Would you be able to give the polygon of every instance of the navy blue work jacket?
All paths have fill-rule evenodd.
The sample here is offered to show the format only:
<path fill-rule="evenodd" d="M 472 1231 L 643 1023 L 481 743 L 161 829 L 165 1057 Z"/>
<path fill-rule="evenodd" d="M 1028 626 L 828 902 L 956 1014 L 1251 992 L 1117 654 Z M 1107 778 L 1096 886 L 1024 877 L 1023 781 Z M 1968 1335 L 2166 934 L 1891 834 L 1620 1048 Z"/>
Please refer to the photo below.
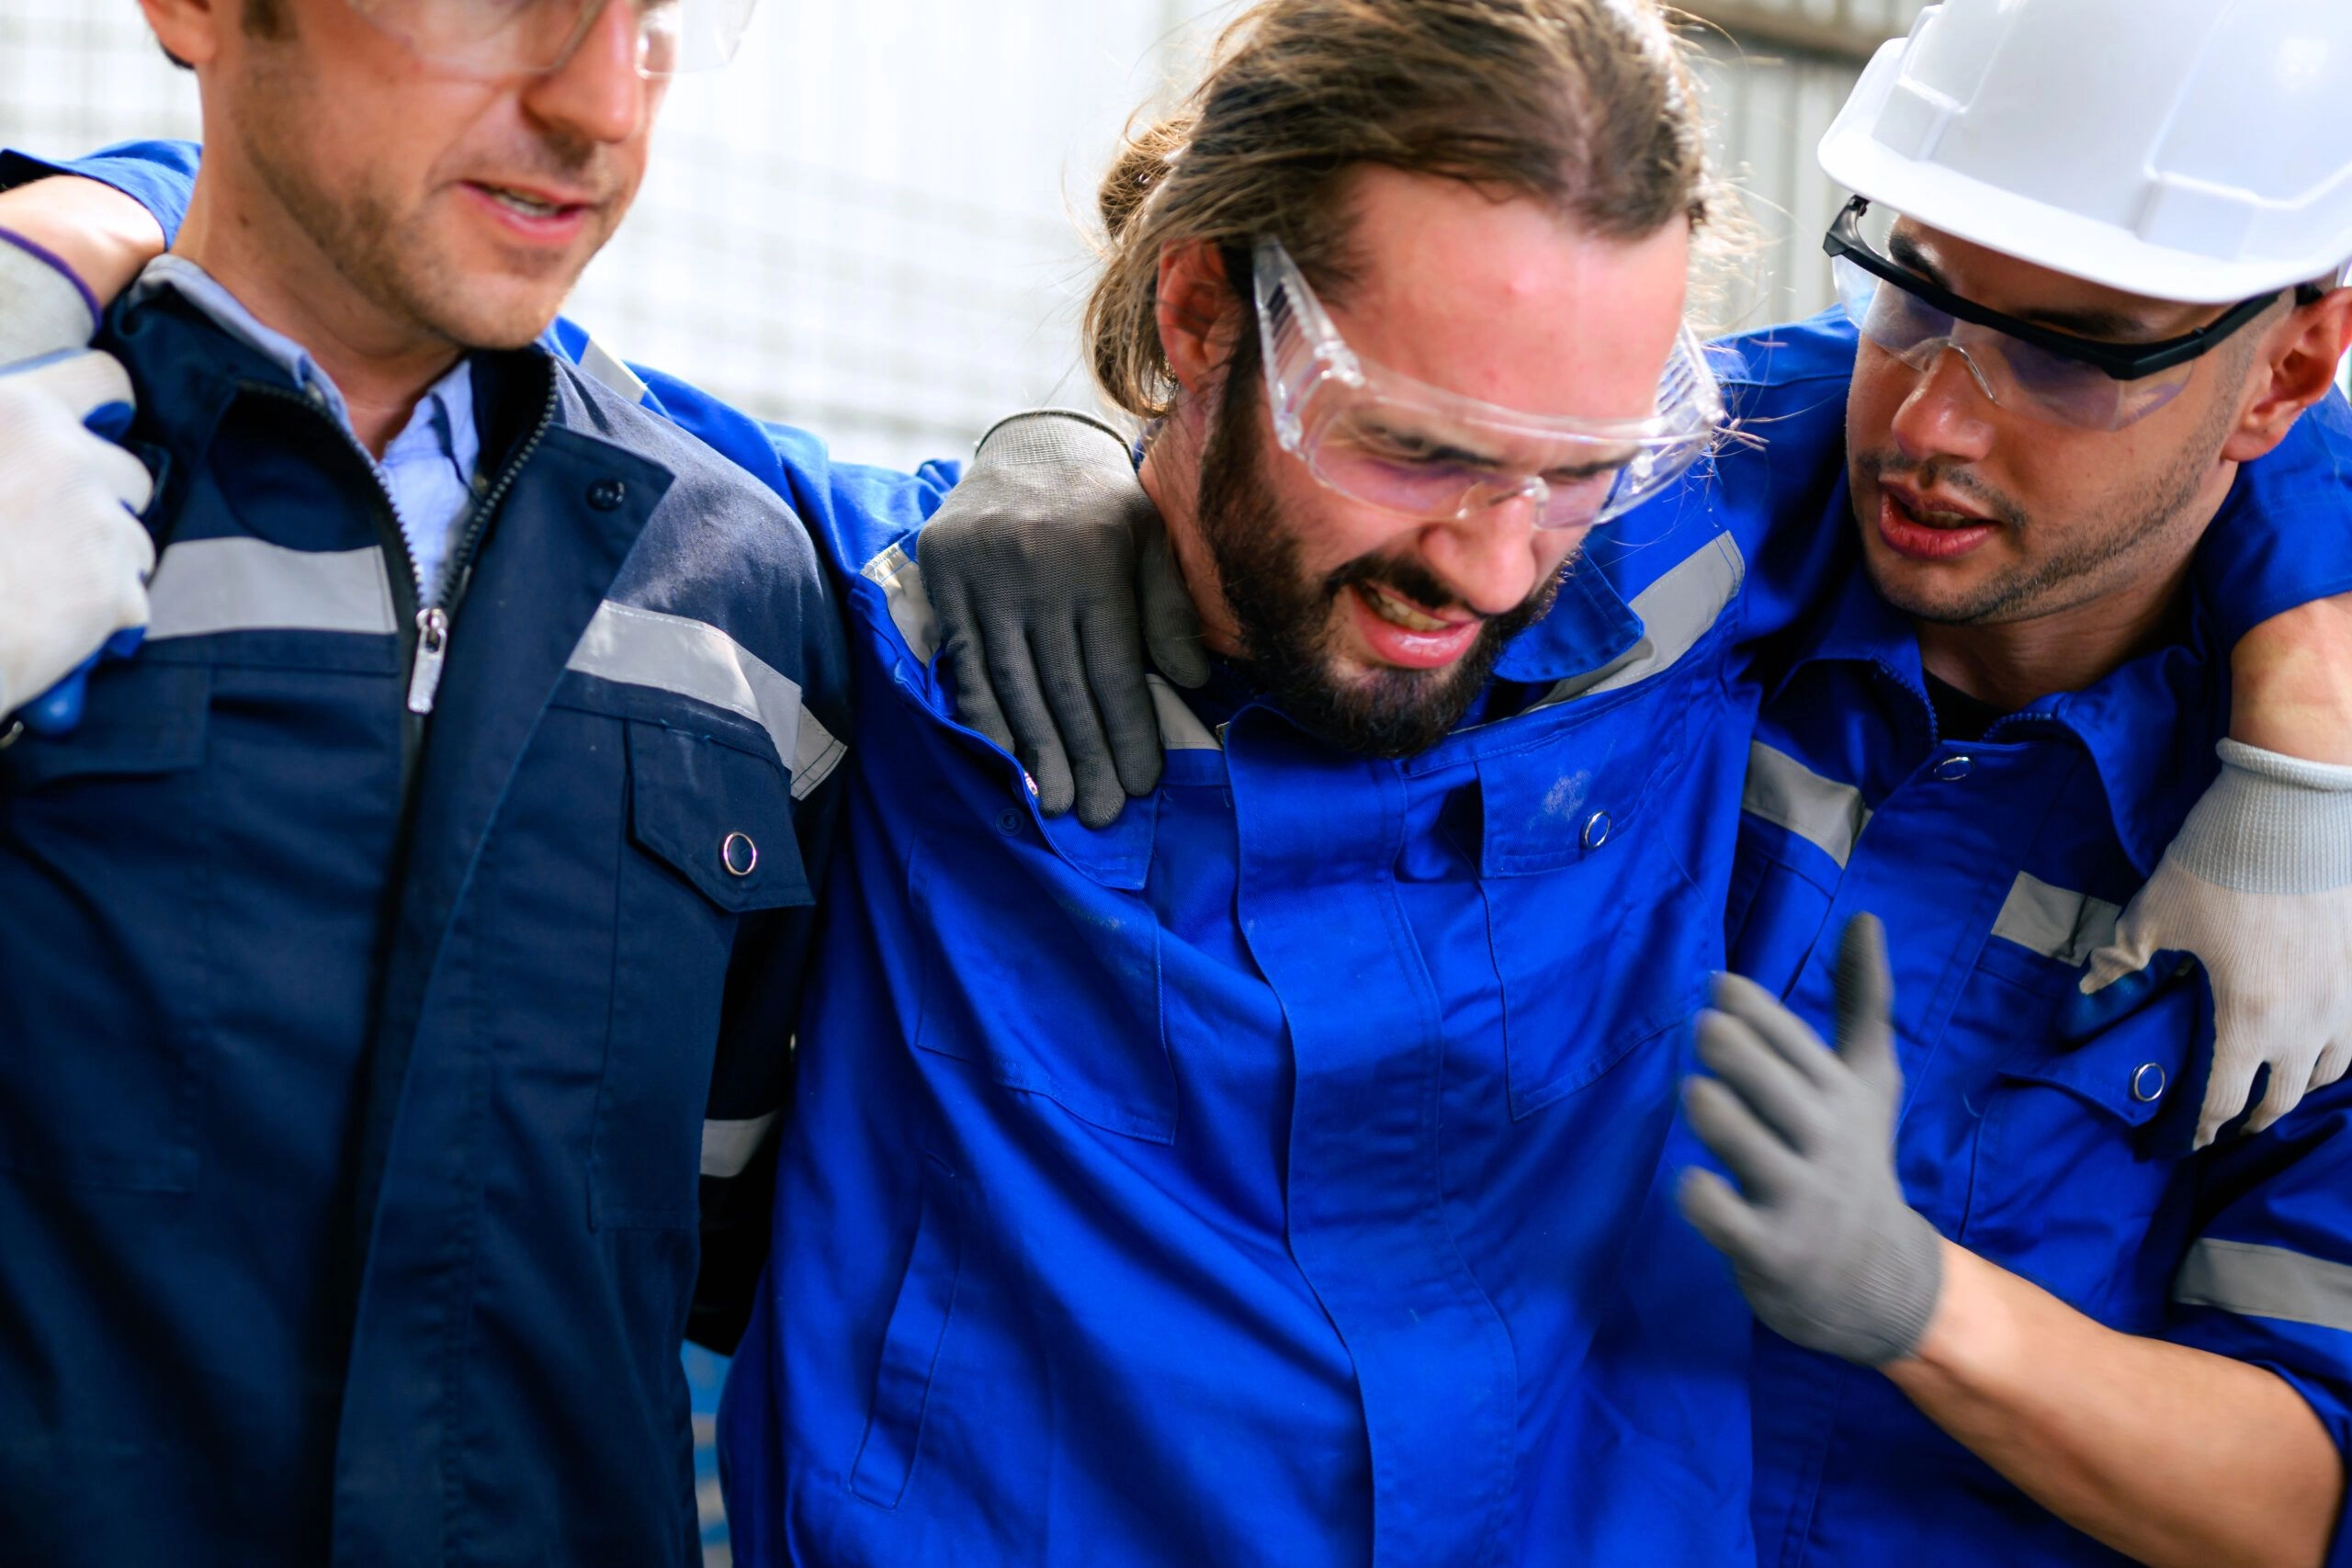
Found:
<path fill-rule="evenodd" d="M 861 755 L 842 842 L 848 876 L 822 940 L 779 1178 L 775 1252 L 722 1413 L 721 1445 L 738 1556 L 757 1563 L 1715 1563 L 1750 1557 L 1746 1313 L 1671 1209 L 1668 1142 L 1690 1012 L 1714 966 L 1764 660 L 1849 558 L 1851 522 L 1836 511 L 1851 331 L 1823 321 L 1748 340 L 1735 400 L 1769 437 L 1603 539 L 1498 671 L 1510 717 L 1467 726 L 1416 759 L 1388 762 L 1333 751 L 1251 698 L 1209 709 L 1157 688 L 1169 767 L 1161 787 L 1105 830 L 1039 817 L 1015 762 L 953 719 L 911 536 L 936 494 L 922 479 L 832 469 L 806 437 L 774 435 L 779 477 L 845 575 Z M 2219 531 L 2207 575 L 2286 593 L 2248 538 L 2290 519 L 2256 516 Z"/>
<path fill-rule="evenodd" d="M 765 1244 L 766 1167 L 745 1168 L 786 1093 L 788 1051 L 847 705 L 838 613 L 808 537 L 773 493 L 546 349 L 475 358 L 485 461 L 463 592 L 430 717 L 411 714 L 419 593 L 389 502 L 351 438 L 271 365 L 169 292 L 115 316 L 101 343 L 128 365 L 141 404 L 132 440 L 162 481 L 149 522 L 163 547 L 145 649 L 97 670 L 80 728 L 0 751 L 0 1561 L 164 1564 L 698 1563 L 684 1333 L 732 1344 Z"/>
<path fill-rule="evenodd" d="M 1912 627 L 1856 574 L 1764 708 L 1750 757 L 1728 920 L 1733 967 L 1772 988 L 1826 1032 L 1839 932 L 1854 913 L 1877 913 L 1888 931 L 1905 1097 L 1896 1136 L 1904 1194 L 1944 1235 L 2110 1327 L 2235 1358 L 2277 1372 L 2307 1399 L 2339 1448 L 2352 1452 L 2352 1085 L 2317 1092 L 2272 1131 L 2189 1152 L 2213 1044 L 2211 996 L 2191 965 L 2140 998 L 2080 997 L 2075 982 L 2217 770 L 2213 746 L 2228 730 L 2228 658 L 2200 596 L 2177 638 L 2082 691 L 2041 700 L 1973 740 L 1939 734 Z M 2120 1563 L 2125 1560 L 2061 1522 L 1932 1424 L 1878 1372 L 1802 1349 L 1758 1327 L 1754 1339 L 1755 1512 L 1761 1562 L 1779 1568 L 1865 1568 L 1891 1562 Z M 2338 398 L 2307 415 L 2284 447 L 2245 470 L 2218 527 L 2241 528 L 2274 496 L 2335 504 L 2335 530 L 2351 525 L 2352 414 Z"/>

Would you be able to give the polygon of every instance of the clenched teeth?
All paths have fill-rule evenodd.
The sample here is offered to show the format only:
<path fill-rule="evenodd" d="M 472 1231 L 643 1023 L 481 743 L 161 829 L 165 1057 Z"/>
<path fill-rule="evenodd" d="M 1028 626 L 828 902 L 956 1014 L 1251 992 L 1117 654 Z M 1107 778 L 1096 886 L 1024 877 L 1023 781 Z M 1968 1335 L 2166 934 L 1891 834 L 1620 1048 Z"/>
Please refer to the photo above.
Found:
<path fill-rule="evenodd" d="M 1382 618 L 1403 628 L 1421 633 L 1442 633 L 1455 628 L 1451 624 L 1421 613 L 1375 585 L 1361 584 L 1360 591 L 1366 603 Z"/>

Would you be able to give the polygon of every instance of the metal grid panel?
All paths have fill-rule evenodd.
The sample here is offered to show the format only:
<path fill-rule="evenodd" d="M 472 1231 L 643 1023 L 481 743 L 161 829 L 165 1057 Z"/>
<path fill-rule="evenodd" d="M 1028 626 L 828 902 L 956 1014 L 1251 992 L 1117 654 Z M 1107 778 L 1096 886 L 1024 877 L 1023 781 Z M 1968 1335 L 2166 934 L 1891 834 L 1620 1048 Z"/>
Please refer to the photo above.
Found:
<path fill-rule="evenodd" d="M 1820 173 L 1815 149 L 1858 80 L 1861 65 L 1880 43 L 1906 30 L 1928 0 L 1739 0 L 1690 5 L 1684 8 L 1718 26 L 1695 32 L 1709 93 L 1709 119 L 1718 163 L 1741 185 L 1762 244 L 1750 264 L 1750 287 L 1733 299 L 1725 325 L 1745 328 L 1812 314 L 1834 301 L 1829 268 L 1818 247 L 1821 235 L 1849 196 Z"/>

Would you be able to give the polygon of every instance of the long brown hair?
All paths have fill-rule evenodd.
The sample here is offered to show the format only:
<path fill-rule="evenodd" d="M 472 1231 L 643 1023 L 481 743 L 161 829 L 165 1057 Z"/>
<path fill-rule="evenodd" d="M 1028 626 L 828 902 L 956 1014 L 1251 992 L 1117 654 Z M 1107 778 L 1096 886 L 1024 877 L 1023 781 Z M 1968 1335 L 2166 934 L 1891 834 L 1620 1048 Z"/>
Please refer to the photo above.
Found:
<path fill-rule="evenodd" d="M 1223 31 L 1205 76 L 1173 115 L 1131 131 L 1099 191 L 1104 266 L 1084 313 L 1085 345 L 1094 377 L 1114 403 L 1146 420 L 1165 414 L 1175 391 L 1156 320 L 1159 256 L 1170 243 L 1207 242 L 1243 258 L 1258 234 L 1279 238 L 1319 292 L 1344 288 L 1350 262 L 1340 209 L 1349 170 L 1368 164 L 1464 181 L 1501 195 L 1539 198 L 1599 237 L 1637 241 L 1680 219 L 1703 227 L 1717 199 L 1708 175 L 1696 85 L 1681 45 L 1655 0 L 1261 0 Z M 1255 367 L 1254 333 L 1236 343 L 1237 368 Z"/>

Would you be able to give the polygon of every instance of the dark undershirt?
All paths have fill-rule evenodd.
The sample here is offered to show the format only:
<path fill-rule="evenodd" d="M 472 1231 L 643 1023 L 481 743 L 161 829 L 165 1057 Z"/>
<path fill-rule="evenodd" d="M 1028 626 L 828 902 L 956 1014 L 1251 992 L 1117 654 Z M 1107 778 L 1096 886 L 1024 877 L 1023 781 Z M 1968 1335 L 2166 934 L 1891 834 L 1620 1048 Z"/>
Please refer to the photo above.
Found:
<path fill-rule="evenodd" d="M 1926 675 L 1927 690 L 1940 738 L 1948 741 L 1980 742 L 1994 725 L 2009 715 L 2007 709 L 1974 697 L 1929 673 Z"/>

